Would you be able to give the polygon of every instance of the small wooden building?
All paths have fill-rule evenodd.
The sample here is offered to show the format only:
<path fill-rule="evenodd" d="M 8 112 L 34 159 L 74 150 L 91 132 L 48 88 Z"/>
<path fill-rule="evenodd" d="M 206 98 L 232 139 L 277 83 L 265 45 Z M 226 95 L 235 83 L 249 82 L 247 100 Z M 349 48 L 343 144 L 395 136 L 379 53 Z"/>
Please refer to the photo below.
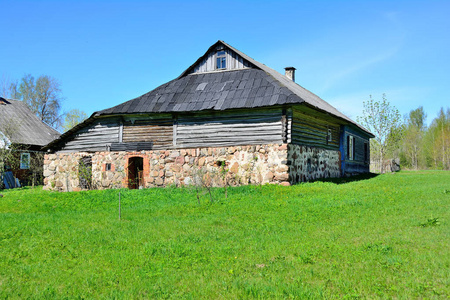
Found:
<path fill-rule="evenodd" d="M 291 184 L 326 177 L 337 177 L 369 172 L 369 140 L 373 135 L 316 95 L 294 82 L 295 68 L 286 68 L 285 76 L 259 62 L 222 41 L 217 41 L 201 57 L 178 77 L 141 96 L 118 105 L 95 113 L 85 121 L 62 135 L 45 147 L 49 152 L 45 161 L 46 189 L 76 190 L 87 186 L 80 184 L 80 166 L 88 166 L 91 177 L 87 179 L 94 188 L 126 187 L 149 187 L 191 183 L 193 174 L 199 168 L 206 168 L 212 171 L 226 165 L 236 184 L 257 183 L 270 183 Z"/>
<path fill-rule="evenodd" d="M 40 149 L 56 138 L 61 134 L 40 120 L 28 107 L 23 101 L 7 99 L 0 97 L 0 150 L 2 154 L 0 157 L 0 174 L 6 171 L 11 171 L 13 176 L 19 179 L 22 184 L 29 184 L 34 180 L 36 184 L 42 184 L 43 162 L 43 153 Z M 15 182 L 13 181 L 13 187 Z"/>

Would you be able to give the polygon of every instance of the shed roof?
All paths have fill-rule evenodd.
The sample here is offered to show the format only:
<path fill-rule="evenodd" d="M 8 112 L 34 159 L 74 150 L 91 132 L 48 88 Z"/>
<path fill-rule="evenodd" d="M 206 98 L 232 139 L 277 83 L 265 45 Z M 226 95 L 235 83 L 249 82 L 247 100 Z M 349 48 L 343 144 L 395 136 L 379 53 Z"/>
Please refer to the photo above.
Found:
<path fill-rule="evenodd" d="M 8 130 L 10 137 L 7 138 L 13 143 L 31 145 L 44 146 L 60 136 L 60 133 L 55 130 L 40 120 L 28 107 L 23 101 L 0 98 L 0 132 Z"/>

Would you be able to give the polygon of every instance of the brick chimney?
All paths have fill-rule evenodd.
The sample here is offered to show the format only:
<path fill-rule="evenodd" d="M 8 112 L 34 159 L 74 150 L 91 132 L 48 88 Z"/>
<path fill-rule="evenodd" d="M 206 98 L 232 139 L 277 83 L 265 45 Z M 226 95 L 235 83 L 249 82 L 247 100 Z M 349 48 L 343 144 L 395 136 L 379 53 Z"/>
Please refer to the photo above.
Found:
<path fill-rule="evenodd" d="M 289 78 L 290 79 L 295 82 L 295 72 L 296 68 L 292 67 L 286 67 L 285 70 L 285 76 Z"/>

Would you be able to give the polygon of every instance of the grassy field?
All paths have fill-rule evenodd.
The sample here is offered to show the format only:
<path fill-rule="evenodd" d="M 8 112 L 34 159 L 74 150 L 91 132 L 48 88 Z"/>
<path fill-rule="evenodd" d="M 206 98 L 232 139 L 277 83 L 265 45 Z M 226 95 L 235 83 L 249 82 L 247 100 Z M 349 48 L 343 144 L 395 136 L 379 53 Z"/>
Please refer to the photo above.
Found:
<path fill-rule="evenodd" d="M 450 294 L 450 172 L 428 171 L 388 174 L 356 181 L 314 182 L 289 187 L 273 186 L 230 188 L 226 200 L 223 189 L 214 190 L 215 203 L 211 203 L 205 194 L 199 206 L 194 190 L 177 188 L 138 190 L 121 190 L 122 220 L 118 218 L 118 190 L 65 193 L 45 192 L 40 189 L 24 189 L 1 191 L 4 197 L 0 199 L 0 298 L 114 298 L 125 299 L 148 298 L 228 299 L 265 298 L 448 298 Z"/>

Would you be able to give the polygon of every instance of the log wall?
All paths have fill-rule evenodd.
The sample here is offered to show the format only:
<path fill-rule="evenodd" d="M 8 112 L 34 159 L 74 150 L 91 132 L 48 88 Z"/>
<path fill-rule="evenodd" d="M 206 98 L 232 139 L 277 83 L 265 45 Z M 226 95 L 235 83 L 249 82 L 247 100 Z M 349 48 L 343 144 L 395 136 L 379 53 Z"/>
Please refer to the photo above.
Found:
<path fill-rule="evenodd" d="M 291 138 L 293 144 L 311 146 L 334 150 L 339 149 L 340 139 L 340 126 L 329 121 L 312 116 L 294 108 L 292 111 L 292 117 Z M 328 130 L 331 130 L 331 141 L 328 140 Z"/>
<path fill-rule="evenodd" d="M 123 138 L 122 136 L 123 143 L 148 142 L 152 142 L 153 149 L 165 149 L 173 147 L 173 118 L 167 118 L 155 119 L 143 119 L 133 120 L 133 122 L 130 120 L 125 121 L 123 127 Z"/>
<path fill-rule="evenodd" d="M 240 145 L 270 144 L 283 142 L 283 132 L 286 126 L 282 121 L 282 109 L 272 109 L 270 110 L 245 110 L 230 112 L 221 112 L 216 114 L 198 113 L 200 114 L 178 116 L 175 141 L 177 148 L 208 147 L 218 147 Z"/>
<path fill-rule="evenodd" d="M 100 151 L 107 151 L 112 142 L 119 142 L 119 138 L 120 122 L 119 118 L 110 118 L 106 119 L 100 119 L 76 132 L 65 144 L 59 152 L 78 152 L 87 151 L 91 152 Z"/>

